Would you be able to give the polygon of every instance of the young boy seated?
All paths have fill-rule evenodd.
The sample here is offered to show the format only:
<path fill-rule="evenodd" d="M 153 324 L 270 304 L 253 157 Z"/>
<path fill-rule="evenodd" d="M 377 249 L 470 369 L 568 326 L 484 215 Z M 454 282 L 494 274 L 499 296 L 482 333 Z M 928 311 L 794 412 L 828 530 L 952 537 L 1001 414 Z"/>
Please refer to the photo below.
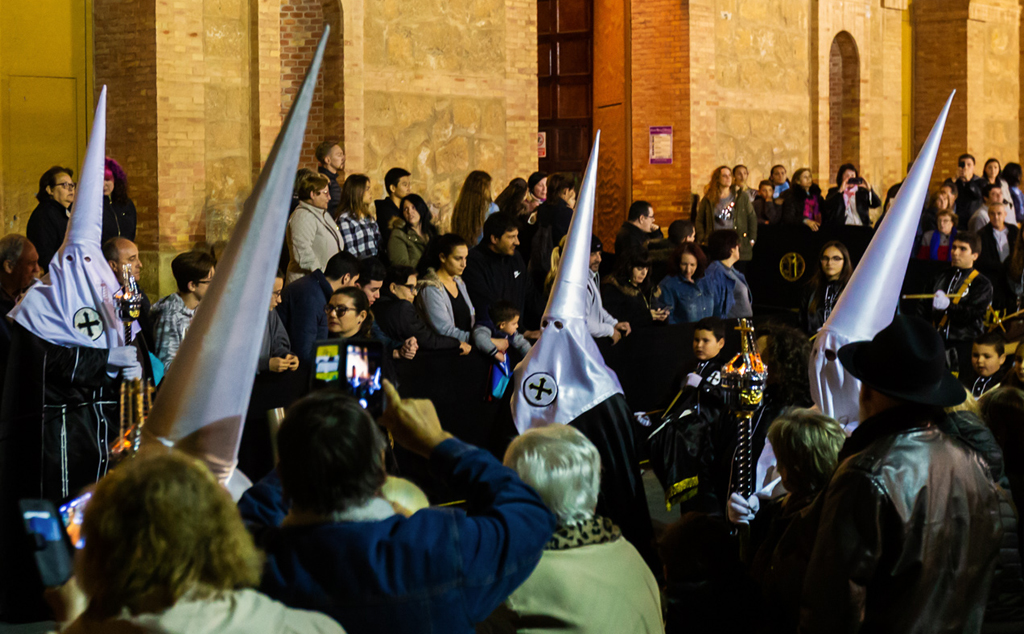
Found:
<path fill-rule="evenodd" d="M 472 333 L 473 342 L 475 347 L 494 359 L 496 365 L 491 371 L 491 395 L 495 398 L 501 398 L 512 374 L 512 366 L 508 358 L 507 350 L 512 347 L 524 358 L 532 346 L 518 331 L 520 313 L 515 305 L 502 299 L 493 303 L 489 309 L 489 318 L 478 321 Z"/>
<path fill-rule="evenodd" d="M 692 345 L 695 359 L 690 366 L 685 368 L 679 391 L 665 410 L 658 425 L 649 436 L 652 467 L 665 489 L 666 503 L 669 508 L 674 504 L 682 504 L 683 512 L 694 510 L 713 511 L 716 507 L 714 498 L 706 495 L 698 495 L 698 487 L 701 482 L 700 490 L 710 492 L 710 464 L 705 464 L 710 428 L 725 406 L 720 386 L 720 369 L 725 360 L 725 326 L 721 319 L 709 317 L 695 323 Z"/>
<path fill-rule="evenodd" d="M 1001 334 L 994 332 L 990 332 L 982 335 L 975 340 L 972 347 L 971 362 L 974 378 L 965 376 L 962 380 L 965 386 L 977 400 L 987 392 L 998 387 L 1000 383 L 999 378 L 1005 374 L 1004 368 L 1007 358 L 1005 347 Z"/>

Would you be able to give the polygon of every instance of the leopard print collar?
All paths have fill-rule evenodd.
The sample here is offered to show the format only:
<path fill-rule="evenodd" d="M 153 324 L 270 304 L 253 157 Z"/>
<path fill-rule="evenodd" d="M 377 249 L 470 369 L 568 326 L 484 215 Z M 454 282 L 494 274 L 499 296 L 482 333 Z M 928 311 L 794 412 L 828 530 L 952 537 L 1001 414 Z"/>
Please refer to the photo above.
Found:
<path fill-rule="evenodd" d="M 545 547 L 545 550 L 565 550 L 582 546 L 608 543 L 621 538 L 621 531 L 609 518 L 595 517 L 593 519 L 581 521 L 559 526 Z"/>

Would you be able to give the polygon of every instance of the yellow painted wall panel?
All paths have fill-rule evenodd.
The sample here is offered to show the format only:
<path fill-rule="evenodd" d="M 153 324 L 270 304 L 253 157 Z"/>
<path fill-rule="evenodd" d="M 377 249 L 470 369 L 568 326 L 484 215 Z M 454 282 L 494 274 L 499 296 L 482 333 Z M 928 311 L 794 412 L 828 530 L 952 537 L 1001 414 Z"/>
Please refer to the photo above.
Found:
<path fill-rule="evenodd" d="M 27 77 L 13 76 L 6 79 L 4 87 L 4 152 L 5 200 L 7 211 L 7 231 L 23 231 L 29 214 L 36 204 L 34 197 L 40 175 L 52 165 L 60 164 L 78 171 L 78 94 L 76 78 Z"/>

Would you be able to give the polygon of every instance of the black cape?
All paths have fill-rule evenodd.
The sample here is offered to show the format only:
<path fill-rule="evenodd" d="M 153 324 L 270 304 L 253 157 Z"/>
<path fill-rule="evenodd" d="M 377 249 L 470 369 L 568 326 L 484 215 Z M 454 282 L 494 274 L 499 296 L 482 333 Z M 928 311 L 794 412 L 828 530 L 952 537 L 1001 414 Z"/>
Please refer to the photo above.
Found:
<path fill-rule="evenodd" d="M 60 346 L 44 341 L 16 323 L 11 326 L 11 344 L 0 415 L 0 571 L 0 620 L 17 621 L 46 619 L 48 612 L 42 602 L 42 589 L 30 550 L 26 545 L 18 505 L 20 499 L 47 499 L 58 505 L 104 475 L 109 467 L 108 453 L 119 432 L 115 389 L 121 381 L 106 374 L 108 349 Z"/>

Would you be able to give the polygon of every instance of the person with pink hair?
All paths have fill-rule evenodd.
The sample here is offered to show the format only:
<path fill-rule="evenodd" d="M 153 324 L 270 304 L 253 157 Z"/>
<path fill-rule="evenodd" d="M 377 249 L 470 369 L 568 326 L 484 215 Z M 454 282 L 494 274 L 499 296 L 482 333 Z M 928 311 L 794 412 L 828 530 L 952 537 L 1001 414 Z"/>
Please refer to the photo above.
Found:
<path fill-rule="evenodd" d="M 135 205 L 128 195 L 127 179 L 125 171 L 118 162 L 110 157 L 105 157 L 102 236 L 101 245 L 111 238 L 122 237 L 134 242 L 136 237 L 137 215 Z"/>

